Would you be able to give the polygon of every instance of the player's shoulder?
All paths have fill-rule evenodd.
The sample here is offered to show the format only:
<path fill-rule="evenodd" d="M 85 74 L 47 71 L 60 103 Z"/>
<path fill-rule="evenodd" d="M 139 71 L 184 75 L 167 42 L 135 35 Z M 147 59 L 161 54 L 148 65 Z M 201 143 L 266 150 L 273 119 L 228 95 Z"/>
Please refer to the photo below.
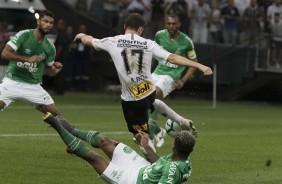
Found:
<path fill-rule="evenodd" d="M 31 29 L 24 29 L 26 30 L 22 30 L 18 32 L 15 36 L 16 37 L 20 37 L 28 35 L 30 35 L 30 33 L 31 33 L 35 30 Z"/>
<path fill-rule="evenodd" d="M 186 34 L 182 32 L 180 32 L 180 36 L 184 39 L 190 42 L 193 42 L 191 38 Z"/>
<path fill-rule="evenodd" d="M 166 33 L 166 29 L 162 29 L 164 30 L 160 30 L 156 32 L 155 36 L 160 36 L 165 34 Z"/>

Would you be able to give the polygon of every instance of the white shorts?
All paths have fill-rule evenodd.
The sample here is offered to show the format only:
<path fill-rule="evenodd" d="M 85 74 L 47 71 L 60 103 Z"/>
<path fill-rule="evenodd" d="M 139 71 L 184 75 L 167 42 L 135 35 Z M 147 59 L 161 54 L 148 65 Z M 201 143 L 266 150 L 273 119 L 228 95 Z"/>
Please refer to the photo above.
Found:
<path fill-rule="evenodd" d="M 44 90 L 40 84 L 29 84 L 21 82 L 14 81 L 10 79 L 6 78 L 5 77 L 3 81 L 0 85 L 0 100 L 4 101 L 5 105 L 5 108 L 12 104 L 15 100 L 19 99 L 27 101 L 35 105 L 49 105 L 54 103 L 54 102 L 51 96 Z"/>
<path fill-rule="evenodd" d="M 136 184 L 139 172 L 139 170 L 143 167 L 150 165 L 150 163 L 142 157 L 131 148 L 123 143 L 119 143 L 116 147 L 114 151 L 112 160 L 109 165 L 100 177 L 108 183 L 115 184 Z"/>
<path fill-rule="evenodd" d="M 159 87 L 162 90 L 163 94 L 163 98 L 164 98 L 168 95 L 175 89 L 174 86 L 174 82 L 173 78 L 167 75 L 159 75 L 152 73 L 153 83 L 154 81 L 155 86 Z"/>

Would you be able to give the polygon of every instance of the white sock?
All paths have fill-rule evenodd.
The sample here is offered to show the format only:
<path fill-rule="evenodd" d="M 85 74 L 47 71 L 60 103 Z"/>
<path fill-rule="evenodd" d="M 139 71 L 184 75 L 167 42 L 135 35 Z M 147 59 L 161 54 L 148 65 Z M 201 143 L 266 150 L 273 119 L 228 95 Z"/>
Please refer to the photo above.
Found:
<path fill-rule="evenodd" d="M 157 99 L 156 98 L 153 104 L 156 111 L 157 112 L 161 114 L 161 115 L 170 119 L 174 121 L 179 123 L 183 118 L 183 117 L 178 114 L 174 111 L 162 101 Z"/>

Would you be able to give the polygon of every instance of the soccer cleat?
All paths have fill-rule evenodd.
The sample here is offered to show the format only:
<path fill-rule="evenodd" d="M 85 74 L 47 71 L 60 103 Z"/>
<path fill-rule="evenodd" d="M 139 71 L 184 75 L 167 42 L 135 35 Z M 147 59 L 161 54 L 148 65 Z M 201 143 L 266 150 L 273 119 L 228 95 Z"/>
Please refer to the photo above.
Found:
<path fill-rule="evenodd" d="M 56 124 L 61 123 L 49 112 L 47 113 L 43 116 L 43 121 L 47 123 L 53 127 L 54 128 Z"/>
<path fill-rule="evenodd" d="M 75 127 L 68 123 L 68 121 L 61 116 L 59 115 L 57 116 L 56 117 L 56 118 L 61 124 L 64 128 L 65 129 L 69 132 L 71 133 L 74 129 Z"/>
<path fill-rule="evenodd" d="M 193 122 L 191 120 L 183 118 L 180 122 L 179 124 L 183 130 L 185 130 L 190 131 L 196 138 L 197 136 L 198 131 L 197 130 L 193 124 Z"/>
<path fill-rule="evenodd" d="M 166 130 L 162 128 L 161 127 L 161 131 L 156 135 L 155 134 L 156 145 L 158 148 L 163 146 L 164 142 L 164 138 L 166 135 Z"/>

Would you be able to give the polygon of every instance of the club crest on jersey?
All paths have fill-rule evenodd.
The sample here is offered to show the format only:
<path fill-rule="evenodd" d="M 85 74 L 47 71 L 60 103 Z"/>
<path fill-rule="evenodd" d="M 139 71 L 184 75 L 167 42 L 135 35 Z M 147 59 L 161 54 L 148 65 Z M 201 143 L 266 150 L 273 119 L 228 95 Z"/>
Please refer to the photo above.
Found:
<path fill-rule="evenodd" d="M 31 50 L 29 49 L 25 49 L 24 53 L 25 52 L 27 54 L 31 54 Z"/>
<path fill-rule="evenodd" d="M 149 81 L 145 81 L 133 87 L 132 91 L 135 97 L 135 98 L 139 98 L 144 96 L 150 92 L 152 91 L 152 83 Z"/>

